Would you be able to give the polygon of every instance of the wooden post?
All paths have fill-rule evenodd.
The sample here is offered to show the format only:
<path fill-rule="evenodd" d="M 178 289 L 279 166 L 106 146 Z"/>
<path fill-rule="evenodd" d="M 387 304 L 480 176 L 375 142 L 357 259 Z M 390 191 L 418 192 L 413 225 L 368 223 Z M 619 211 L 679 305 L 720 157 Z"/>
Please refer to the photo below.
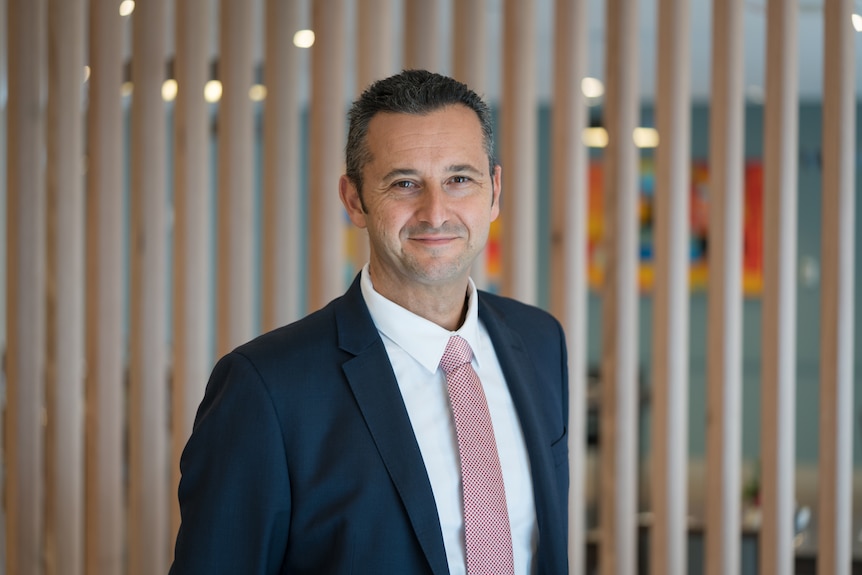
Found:
<path fill-rule="evenodd" d="M 707 575 L 733 575 L 740 572 L 741 419 L 742 363 L 742 231 L 744 131 L 743 66 L 743 0 L 713 3 L 712 72 L 712 100 L 710 116 L 710 166 L 709 275 L 707 381 L 707 429 L 705 493 L 710 494 L 705 500 L 706 538 L 705 565 Z"/>
<path fill-rule="evenodd" d="M 8 108 L 8 141 L 15 144 L 7 147 L 7 331 L 8 345 L 6 353 L 6 442 L 5 458 L 7 462 L 5 498 L 7 513 L 6 540 L 6 568 L 8 573 L 19 575 L 41 574 L 44 566 L 44 474 L 45 371 L 46 313 L 45 298 L 46 200 L 44 162 L 45 107 L 42 99 L 43 79 L 46 73 L 46 17 L 44 0 L 8 0 L 8 51 L 9 59 Z"/>
<path fill-rule="evenodd" d="M 293 33 L 300 28 L 301 2 L 297 0 L 268 0 L 266 4 L 266 35 L 264 79 L 268 91 L 264 111 L 263 233 L 262 250 L 262 328 L 268 330 L 297 319 L 302 315 L 302 285 L 303 270 L 301 265 L 302 243 L 301 231 L 303 218 L 299 175 L 300 171 L 300 127 L 301 113 L 300 94 L 296 87 L 300 84 L 303 49 L 293 46 Z"/>
<path fill-rule="evenodd" d="M 222 98 L 219 105 L 218 152 L 218 236 L 217 295 L 218 305 L 216 354 L 223 355 L 253 336 L 255 328 L 253 309 L 253 252 L 254 248 L 252 146 L 253 127 L 252 108 L 249 92 L 253 79 L 251 11 L 245 2 L 230 1 L 221 3 L 220 21 L 221 27 L 219 73 L 223 88 Z"/>
<path fill-rule="evenodd" d="M 600 519 L 601 539 L 599 559 L 601 573 L 605 575 L 632 575 L 636 572 L 637 526 L 637 432 L 638 404 L 637 341 L 638 307 L 637 303 L 638 171 L 638 151 L 633 142 L 633 132 L 638 120 L 637 45 L 637 3 L 623 0 L 608 0 L 607 5 L 606 93 L 604 112 L 604 121 L 608 134 L 604 168 L 604 195 L 606 264 L 602 292 L 601 436 L 600 489 Z"/>
<path fill-rule="evenodd" d="M 854 130 L 848 128 L 856 125 L 854 42 L 855 32 L 848 16 L 854 9 L 850 0 L 828 0 L 824 6 L 823 177 L 823 187 L 820 378 L 820 445 L 818 529 L 819 535 L 818 574 L 823 575 L 850 575 L 852 562 L 852 508 L 854 403 L 853 352 L 855 217 L 855 159 L 856 143 Z"/>
<path fill-rule="evenodd" d="M 587 105 L 581 87 L 581 80 L 586 75 L 588 50 L 587 1 L 557 0 L 555 4 L 554 25 L 554 85 L 552 111 L 552 162 L 551 185 L 552 200 L 551 237 L 551 310 L 563 324 L 567 336 L 569 371 L 569 497 L 568 501 L 569 533 L 569 570 L 574 575 L 584 574 L 586 567 L 585 475 L 586 459 L 587 309 L 587 217 L 588 189 L 587 182 L 588 156 L 580 136 L 587 125 Z"/>
<path fill-rule="evenodd" d="M 534 0 L 505 0 L 504 5 L 503 87 L 501 98 L 501 125 L 500 129 L 501 157 L 503 170 L 501 203 L 503 263 L 503 293 L 533 305 L 538 302 L 538 239 L 537 140 L 536 51 L 536 8 Z"/>
<path fill-rule="evenodd" d="M 783 0 L 769 0 L 767 12 L 767 66 L 764 130 L 764 280 L 762 338 L 762 430 L 761 434 L 762 480 L 761 506 L 763 515 L 760 544 L 760 573 L 792 573 L 794 556 L 795 455 L 796 363 L 796 307 L 798 107 L 797 4 Z"/>
<path fill-rule="evenodd" d="M 134 88 L 132 99 L 131 153 L 130 316 L 129 447 L 128 569 L 132 575 L 166 572 L 169 565 L 169 508 L 168 495 L 169 475 L 168 427 L 167 289 L 166 166 L 166 121 L 161 91 L 165 75 L 166 0 L 152 0 L 136 4 L 133 21 L 132 77 Z"/>
<path fill-rule="evenodd" d="M 46 447 L 46 570 L 48 574 L 63 573 L 81 575 L 84 567 L 84 309 L 84 181 L 83 174 L 84 140 L 82 105 L 82 85 L 84 80 L 85 6 L 82 0 L 49 0 L 48 21 L 48 138 L 47 145 L 48 195 L 47 258 L 48 262 L 47 289 L 48 338 L 47 343 L 47 403 L 48 413 Z"/>
<path fill-rule="evenodd" d="M 651 458 L 653 523 L 651 531 L 651 572 L 672 575 L 684 575 L 687 571 L 688 525 L 687 521 L 688 449 L 689 424 L 688 413 L 689 302 L 690 134 L 691 115 L 690 80 L 689 0 L 660 0 L 658 7 L 658 64 L 656 104 L 656 121 L 660 140 L 656 155 L 657 175 L 655 198 L 655 284 L 653 289 L 652 452 Z"/>
<path fill-rule="evenodd" d="M 125 536 L 125 512 L 123 470 L 125 466 L 124 437 L 126 406 L 124 357 L 126 346 L 123 336 L 123 279 L 125 272 L 122 235 L 123 219 L 121 81 L 121 22 L 116 3 L 111 0 L 89 0 L 89 58 L 91 73 L 88 83 L 87 150 L 86 315 L 86 519 L 86 574 L 109 575 L 124 572 Z"/>
<path fill-rule="evenodd" d="M 210 284 L 212 265 L 210 242 L 213 212 L 210 197 L 210 108 L 203 96 L 204 87 L 209 77 L 209 23 L 210 4 L 204 0 L 178 0 L 176 4 L 176 25 L 175 78 L 178 84 L 178 91 L 174 106 L 174 247 L 173 270 L 173 364 L 171 446 L 171 489 L 169 495 L 171 514 L 170 540 L 174 540 L 180 524 L 177 490 L 180 478 L 179 458 L 191 432 L 197 408 L 202 398 L 212 363 L 210 355 L 210 335 L 212 331 Z"/>
<path fill-rule="evenodd" d="M 342 294 L 346 283 L 346 260 L 344 250 L 345 217 L 338 193 L 338 181 L 344 170 L 344 145 L 346 140 L 345 27 L 345 0 L 317 0 L 312 7 L 312 21 L 317 37 L 312 52 L 312 76 L 311 119 L 309 149 L 310 157 L 309 189 L 310 222 L 309 255 L 309 306 L 311 310 L 319 309 L 332 299 Z"/>
<path fill-rule="evenodd" d="M 404 36 L 404 69 L 424 69 L 435 72 L 443 72 L 440 68 L 440 32 L 439 5 L 438 0 L 404 0 L 404 15 L 406 32 Z"/>

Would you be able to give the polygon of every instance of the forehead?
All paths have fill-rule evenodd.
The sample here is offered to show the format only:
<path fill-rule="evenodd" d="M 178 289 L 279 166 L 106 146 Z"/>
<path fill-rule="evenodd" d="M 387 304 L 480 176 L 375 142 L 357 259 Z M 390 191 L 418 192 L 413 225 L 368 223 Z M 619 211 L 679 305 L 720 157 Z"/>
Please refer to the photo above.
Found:
<path fill-rule="evenodd" d="M 373 161 L 383 159 L 393 155 L 456 153 L 485 156 L 484 136 L 481 124 L 475 111 L 461 104 L 454 104 L 423 114 L 380 112 L 369 121 L 367 136 L 367 145 Z"/>

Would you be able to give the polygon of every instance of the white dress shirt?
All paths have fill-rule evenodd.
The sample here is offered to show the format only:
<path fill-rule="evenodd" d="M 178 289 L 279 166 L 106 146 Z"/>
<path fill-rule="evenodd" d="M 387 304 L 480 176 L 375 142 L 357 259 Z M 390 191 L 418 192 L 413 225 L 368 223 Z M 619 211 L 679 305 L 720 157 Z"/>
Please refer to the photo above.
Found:
<path fill-rule="evenodd" d="M 533 561 L 538 535 L 529 460 L 521 426 L 492 343 L 485 328 L 478 319 L 477 291 L 471 279 L 468 288 L 468 309 L 464 323 L 457 331 L 452 332 L 403 308 L 374 291 L 367 263 L 361 273 L 361 290 L 373 320 L 381 336 L 394 371 L 425 465 L 435 499 L 451 575 L 461 575 L 466 572 L 463 509 L 457 439 L 450 407 L 445 375 L 439 365 L 450 336 L 459 335 L 470 344 L 474 355 L 472 365 L 479 377 L 487 400 L 496 439 L 506 494 L 509 518 L 512 531 L 513 555 L 516 575 L 528 575 L 534 571 Z"/>

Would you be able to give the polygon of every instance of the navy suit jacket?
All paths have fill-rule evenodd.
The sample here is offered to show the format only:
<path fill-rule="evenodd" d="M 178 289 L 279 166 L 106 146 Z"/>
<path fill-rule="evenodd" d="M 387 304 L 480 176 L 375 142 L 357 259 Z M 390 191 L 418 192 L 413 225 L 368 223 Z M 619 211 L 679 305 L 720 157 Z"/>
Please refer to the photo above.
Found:
<path fill-rule="evenodd" d="M 172 575 L 235 574 L 448 574 L 448 567 L 433 493 L 386 350 L 364 302 L 357 279 L 346 294 L 308 317 L 255 339 L 222 358 L 214 368 L 190 438 L 182 456 L 179 494 L 182 522 L 177 538 Z M 479 317 L 490 334 L 521 423 L 530 459 L 539 534 L 536 564 L 541 575 L 567 574 L 568 408 L 567 358 L 564 337 L 559 323 L 545 312 L 509 299 L 482 292 L 479 298 Z"/>

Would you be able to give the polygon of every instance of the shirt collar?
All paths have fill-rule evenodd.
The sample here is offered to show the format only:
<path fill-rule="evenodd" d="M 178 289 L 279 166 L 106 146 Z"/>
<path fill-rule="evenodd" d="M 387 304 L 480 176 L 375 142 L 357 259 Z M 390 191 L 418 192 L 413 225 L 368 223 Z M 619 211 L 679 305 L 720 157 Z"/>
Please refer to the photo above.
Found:
<path fill-rule="evenodd" d="M 474 353 L 474 360 L 479 363 L 478 352 L 479 348 L 478 293 L 472 279 L 468 279 L 467 302 L 467 312 L 462 326 L 457 331 L 450 331 L 426 319 L 419 316 L 386 298 L 374 289 L 367 263 L 361 271 L 360 285 L 363 297 L 378 331 L 405 351 L 431 373 L 436 372 L 450 337 L 457 334 L 468 342 Z"/>

